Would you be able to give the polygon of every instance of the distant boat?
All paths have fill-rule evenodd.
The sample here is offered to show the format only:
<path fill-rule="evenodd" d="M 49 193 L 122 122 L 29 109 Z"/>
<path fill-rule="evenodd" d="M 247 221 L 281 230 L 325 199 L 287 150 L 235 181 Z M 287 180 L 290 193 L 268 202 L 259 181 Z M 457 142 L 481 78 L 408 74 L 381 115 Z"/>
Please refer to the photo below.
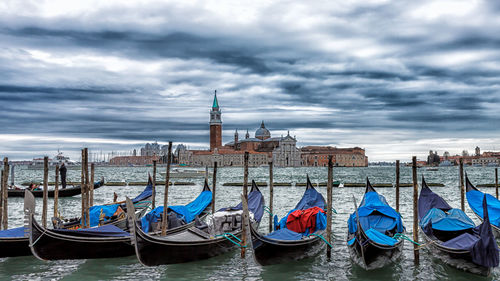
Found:
<path fill-rule="evenodd" d="M 81 194 L 81 187 L 82 186 L 78 185 L 77 186 L 65 188 L 65 189 L 59 187 L 58 192 L 58 197 L 68 197 L 75 196 Z M 24 197 L 26 189 L 8 189 L 8 197 Z M 36 197 L 43 197 L 43 190 L 41 186 L 40 189 L 31 191 L 32 195 Z M 103 178 L 99 181 L 94 183 L 94 190 L 103 186 L 104 184 L 104 178 Z M 48 197 L 51 197 L 50 198 L 54 197 L 54 191 L 55 190 L 52 189 L 48 190 Z"/>
<path fill-rule="evenodd" d="M 426 171 L 437 171 L 440 169 L 436 168 L 427 168 Z"/>
<path fill-rule="evenodd" d="M 206 173 L 206 172 L 202 170 L 186 169 L 173 169 L 170 173 L 170 178 L 201 178 L 205 177 Z M 160 172 L 160 174 L 164 177 L 166 177 L 166 172 Z M 210 176 L 213 174 L 210 172 L 208 172 L 208 176 Z"/>
<path fill-rule="evenodd" d="M 449 160 L 445 160 L 441 162 L 440 162 L 439 166 L 441 167 L 445 167 L 452 166 L 452 164 Z"/>

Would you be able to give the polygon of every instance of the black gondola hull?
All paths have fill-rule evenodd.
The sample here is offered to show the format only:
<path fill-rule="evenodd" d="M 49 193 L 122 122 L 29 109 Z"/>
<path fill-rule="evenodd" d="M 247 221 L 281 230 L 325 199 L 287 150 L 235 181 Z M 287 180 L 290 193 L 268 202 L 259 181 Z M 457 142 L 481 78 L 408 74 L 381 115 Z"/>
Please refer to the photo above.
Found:
<path fill-rule="evenodd" d="M 454 251 L 440 246 L 436 243 L 432 243 L 433 240 L 424 233 L 422 228 L 420 232 L 422 235 L 426 243 L 429 243 L 428 249 L 434 257 L 440 260 L 444 263 L 457 269 L 479 275 L 486 276 L 490 275 L 492 269 L 488 267 L 481 266 L 472 262 L 472 257 L 470 251 L 459 251 L 461 250 Z"/>
<path fill-rule="evenodd" d="M 81 189 L 80 185 L 75 187 L 67 188 L 64 189 L 60 188 L 58 190 L 58 197 L 68 197 L 75 196 L 81 194 Z M 24 189 L 9 189 L 8 192 L 8 197 L 24 197 L 25 191 Z M 43 190 L 36 190 L 30 192 L 36 197 L 43 197 Z M 94 190 L 99 188 L 104 185 L 103 181 L 99 182 L 99 183 L 94 185 Z M 48 197 L 54 198 L 54 190 L 48 190 Z"/>
<path fill-rule="evenodd" d="M 350 256 L 353 261 L 359 266 L 367 270 L 371 270 L 381 268 L 393 263 L 401 256 L 403 248 L 403 241 L 398 242 L 395 246 L 391 247 L 387 246 L 382 246 L 378 245 L 370 240 L 364 240 L 364 243 L 358 243 L 356 240 L 352 245 L 348 245 Z"/>
<path fill-rule="evenodd" d="M 296 241 L 286 241 L 269 239 L 261 235 L 252 227 L 251 229 L 252 241 L 255 259 L 259 264 L 264 266 L 300 260 L 314 256 L 322 249 L 325 243 L 320 238 L 315 236 L 307 239 Z M 317 234 L 323 235 L 325 233 L 323 232 Z"/>
<path fill-rule="evenodd" d="M 236 245 L 230 241 L 222 237 L 214 239 L 208 239 L 200 241 L 168 241 L 155 236 L 146 234 L 136 226 L 135 232 L 136 230 L 135 242 L 136 254 L 140 262 L 147 266 L 154 266 L 168 264 L 174 264 L 183 263 L 207 259 L 213 257 L 226 253 L 236 248 Z M 242 234 L 242 233 L 240 232 L 233 234 L 238 237 Z"/>
<path fill-rule="evenodd" d="M 27 256 L 32 255 L 29 245 L 29 238 L 25 237 L 18 238 L 0 238 L 0 258 L 11 257 L 23 256 Z"/>
<path fill-rule="evenodd" d="M 134 254 L 134 248 L 131 244 L 130 236 L 122 237 L 82 237 L 71 235 L 60 234 L 48 229 L 44 229 L 31 217 L 30 241 L 32 254 L 42 260 L 56 260 L 79 259 L 110 258 L 130 256 Z"/>

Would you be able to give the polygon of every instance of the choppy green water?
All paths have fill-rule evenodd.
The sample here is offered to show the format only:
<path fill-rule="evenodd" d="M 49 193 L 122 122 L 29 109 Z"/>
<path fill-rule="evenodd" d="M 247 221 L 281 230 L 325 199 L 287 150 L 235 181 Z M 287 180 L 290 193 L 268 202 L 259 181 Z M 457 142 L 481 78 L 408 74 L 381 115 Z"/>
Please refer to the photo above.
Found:
<path fill-rule="evenodd" d="M 133 257 L 110 259 L 58 261 L 40 261 L 33 257 L 24 257 L 0 259 L 0 279 L 5 280 L 163 280 L 169 279 L 184 280 L 373 280 L 500 280 L 500 269 L 495 269 L 489 278 L 483 278 L 453 269 L 432 258 L 426 250 L 421 251 L 419 268 L 413 265 L 413 246 L 409 243 L 405 243 L 405 251 L 399 262 L 390 267 L 379 270 L 367 272 L 351 263 L 346 245 L 347 219 L 353 208 L 352 195 L 361 200 L 365 188 L 338 188 L 333 191 L 333 204 L 338 213 L 333 218 L 333 253 L 331 261 L 327 261 L 324 254 L 303 261 L 273 266 L 262 267 L 255 264 L 251 258 L 241 260 L 237 251 L 208 260 L 185 264 L 151 267 L 143 266 Z M 456 167 L 443 167 L 436 171 L 428 171 L 424 168 L 418 170 L 419 178 L 424 174 L 428 182 L 444 183 L 446 187 L 430 187 L 436 192 L 441 195 L 454 207 L 460 208 L 460 194 L 458 186 L 458 171 Z M 368 168 L 334 168 L 334 177 L 344 182 L 364 182 L 367 175 L 373 183 L 394 183 L 395 167 L 370 167 Z M 225 182 L 243 182 L 243 170 L 239 168 L 219 168 L 216 204 L 217 208 L 237 204 L 243 188 L 237 187 L 221 186 Z M 327 168 L 276 168 L 274 176 L 275 182 L 305 182 L 305 176 L 307 172 L 313 182 L 326 182 Z M 103 176 L 109 181 L 146 181 L 147 173 L 153 168 L 141 167 L 113 168 L 96 167 L 96 178 Z M 275 213 L 281 218 L 301 197 L 305 187 L 275 187 L 274 191 L 275 203 Z M 133 197 L 142 191 L 143 186 L 129 186 L 119 187 L 105 186 L 95 191 L 95 204 L 106 203 L 112 200 L 114 191 L 119 195 L 119 201 L 126 196 Z M 202 179 L 198 179 L 195 186 L 172 186 L 169 193 L 169 204 L 184 204 L 190 202 L 201 190 Z M 412 230 L 412 188 L 401 188 L 401 204 L 400 208 L 409 236 Z M 23 198 L 9 198 L 9 226 L 14 227 L 23 225 Z M 466 169 L 472 181 L 477 184 L 494 182 L 494 168 L 467 167 Z M 77 216 L 80 211 L 80 197 L 60 198 L 61 214 L 67 217 Z M 23 170 L 16 167 L 16 183 L 42 178 L 43 170 Z M 249 178 L 258 181 L 268 181 L 268 168 L 251 168 Z M 394 207 L 395 201 L 394 188 L 377 188 L 378 192 L 384 195 L 389 203 Z M 401 182 L 411 182 L 411 168 L 401 168 Z M 80 172 L 75 170 L 68 170 L 69 181 L 79 181 Z M 157 201 L 163 202 L 163 187 L 158 187 Z M 466 203 L 466 212 L 476 223 L 480 223 L 475 217 Z M 268 225 L 267 214 L 261 224 L 261 230 L 265 231 Z M 268 204 L 269 190 L 266 186 L 262 190 Z M 41 199 L 37 199 L 37 214 L 41 213 Z M 483 191 L 494 194 L 494 188 L 482 188 Z M 326 197 L 326 188 L 320 186 L 318 190 Z M 49 205 L 49 215 L 51 215 L 52 201 Z"/>

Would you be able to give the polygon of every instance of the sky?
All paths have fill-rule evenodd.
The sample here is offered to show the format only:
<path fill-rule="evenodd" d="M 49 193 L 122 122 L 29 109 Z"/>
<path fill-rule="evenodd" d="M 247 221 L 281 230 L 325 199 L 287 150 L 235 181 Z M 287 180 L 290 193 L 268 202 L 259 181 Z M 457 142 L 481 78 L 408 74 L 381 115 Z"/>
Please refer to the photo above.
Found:
<path fill-rule="evenodd" d="M 215 89 L 222 110 L 223 142 L 230 142 L 237 128 L 242 136 L 248 130 L 252 136 L 263 120 L 273 136 L 285 135 L 288 131 L 298 139 L 298 146 L 327 145 L 365 148 L 370 161 L 410 161 L 413 154 L 424 160 L 430 149 L 455 154 L 465 149 L 472 153 L 477 144 L 483 151 L 500 149 L 499 113 L 500 107 L 500 4 L 496 1 L 456 0 L 444 1 L 97 1 L 38 1 L 2 0 L 0 5 L 0 157 L 17 160 L 56 154 L 58 149 L 76 159 L 85 146 L 94 152 L 129 151 L 152 141 L 182 143 L 191 148 L 209 148 L 209 113 Z"/>

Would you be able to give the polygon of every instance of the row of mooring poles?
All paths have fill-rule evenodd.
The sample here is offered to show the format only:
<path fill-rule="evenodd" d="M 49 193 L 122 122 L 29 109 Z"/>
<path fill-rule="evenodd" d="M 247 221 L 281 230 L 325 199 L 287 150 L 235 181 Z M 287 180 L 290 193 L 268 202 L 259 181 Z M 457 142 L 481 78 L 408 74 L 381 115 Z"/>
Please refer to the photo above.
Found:
<path fill-rule="evenodd" d="M 241 258 L 245 258 L 245 250 L 247 246 L 247 228 L 245 224 L 248 220 L 248 181 L 248 169 L 249 153 L 245 151 L 244 158 L 244 170 L 243 189 L 243 193 L 241 197 L 242 201 L 243 212 L 242 225 Z M 327 195 L 327 220 L 326 239 L 329 244 L 331 244 L 332 212 L 333 210 L 332 205 L 333 197 L 332 199 L 333 176 L 333 163 L 332 156 L 329 156 L 328 161 L 328 172 Z M 269 206 L 269 232 L 273 232 L 273 188 L 274 184 L 273 179 L 273 163 L 271 160 L 269 163 L 269 195 L 270 199 Z M 327 257 L 331 259 L 331 248 L 327 246 Z M 215 180 L 214 185 L 215 187 Z"/>

